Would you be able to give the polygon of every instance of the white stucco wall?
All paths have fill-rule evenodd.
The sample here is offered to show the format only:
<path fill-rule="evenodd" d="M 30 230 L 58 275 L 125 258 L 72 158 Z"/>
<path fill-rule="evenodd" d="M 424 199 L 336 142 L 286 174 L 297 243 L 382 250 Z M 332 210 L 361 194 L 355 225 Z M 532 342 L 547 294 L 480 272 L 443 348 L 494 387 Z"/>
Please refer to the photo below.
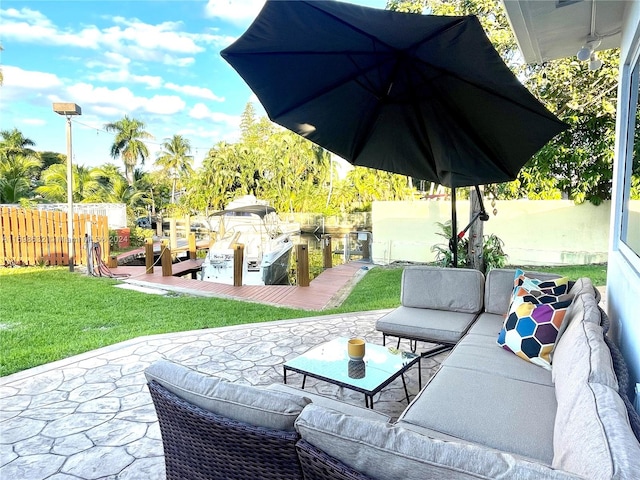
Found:
<path fill-rule="evenodd" d="M 484 225 L 484 234 L 495 234 L 505 242 L 504 249 L 509 256 L 508 262 L 513 265 L 549 265 L 602 263 L 607 261 L 608 251 L 608 237 L 611 209 L 609 202 L 597 207 L 590 204 L 576 205 L 571 201 L 499 201 L 496 205 L 498 213 L 494 216 L 490 204 L 485 205 L 491 217 Z M 449 201 L 414 201 L 410 202 L 374 202 L 372 210 L 373 256 L 374 263 L 386 264 L 396 261 L 428 262 L 435 260 L 430 248 L 435 244 L 446 244 L 447 240 L 437 235 L 438 229 L 435 223 L 451 220 L 451 207 Z M 469 201 L 457 201 L 458 231 L 462 230 L 469 222 Z M 640 201 L 634 201 L 633 207 L 640 215 Z"/>
<path fill-rule="evenodd" d="M 612 334 L 620 346 L 629 368 L 631 377 L 630 398 L 633 398 L 633 390 L 636 383 L 640 382 L 640 310 L 638 306 L 640 295 L 640 258 L 628 249 L 620 240 L 621 221 L 623 208 L 622 199 L 622 190 L 625 173 L 623 168 L 625 157 L 628 119 L 629 91 L 629 78 L 631 70 L 640 52 L 640 2 L 628 2 L 624 18 L 621 49 L 621 64 L 618 97 L 615 163 L 614 170 L 614 187 L 607 284 L 607 298 L 608 312 L 612 322 Z"/>

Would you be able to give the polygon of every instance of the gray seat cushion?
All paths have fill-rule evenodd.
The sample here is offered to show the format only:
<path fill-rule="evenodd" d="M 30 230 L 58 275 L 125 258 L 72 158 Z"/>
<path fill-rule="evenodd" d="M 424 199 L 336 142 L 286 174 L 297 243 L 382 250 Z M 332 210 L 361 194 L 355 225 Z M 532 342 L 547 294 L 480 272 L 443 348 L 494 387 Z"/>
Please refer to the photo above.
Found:
<path fill-rule="evenodd" d="M 445 441 L 433 439 L 402 427 L 341 414 L 312 404 L 305 408 L 296 422 L 296 428 L 303 439 L 354 469 L 378 480 L 406 480 L 443 479 L 472 480 L 497 478 L 527 480 L 552 479 L 575 479 L 575 476 L 518 458 L 510 454 L 463 442 Z"/>
<path fill-rule="evenodd" d="M 556 406 L 554 387 L 516 380 L 484 372 L 444 365 L 401 415 L 400 420 L 470 442 L 512 453 L 550 465 L 553 460 L 553 435 Z"/>
<path fill-rule="evenodd" d="M 469 333 L 456 346 L 454 350 L 443 363 L 443 365 L 473 370 L 507 378 L 553 387 L 552 372 L 536 365 L 521 359 L 510 352 L 498 347 L 494 337 Z"/>
<path fill-rule="evenodd" d="M 467 313 L 400 306 L 377 321 L 376 326 L 377 330 L 389 335 L 438 343 L 456 344 L 476 318 L 476 313 Z"/>
<path fill-rule="evenodd" d="M 491 337 L 494 341 L 496 340 L 500 331 L 503 326 L 505 318 L 504 314 L 481 313 L 468 332 L 470 334 L 483 335 Z"/>

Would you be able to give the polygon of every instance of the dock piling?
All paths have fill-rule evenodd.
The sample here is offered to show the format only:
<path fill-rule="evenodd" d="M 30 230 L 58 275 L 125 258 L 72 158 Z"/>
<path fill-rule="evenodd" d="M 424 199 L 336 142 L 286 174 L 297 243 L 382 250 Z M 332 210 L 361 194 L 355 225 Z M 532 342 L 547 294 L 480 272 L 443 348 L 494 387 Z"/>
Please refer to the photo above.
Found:
<path fill-rule="evenodd" d="M 172 266 L 171 249 L 167 241 L 163 239 L 162 243 L 161 256 L 162 276 L 172 276 Z"/>
<path fill-rule="evenodd" d="M 195 233 L 189 233 L 188 238 L 189 256 L 190 260 L 196 260 L 196 253 L 197 249 L 196 242 L 196 237 Z"/>
<path fill-rule="evenodd" d="M 146 274 L 153 274 L 154 270 L 154 260 L 153 239 L 148 237 L 145 241 L 145 268 Z"/>
<path fill-rule="evenodd" d="M 332 268 L 332 248 L 331 235 L 326 235 L 322 235 L 322 241 L 323 263 L 323 268 L 325 269 Z"/>
<path fill-rule="evenodd" d="M 243 265 L 244 249 L 244 244 L 234 244 L 234 286 L 242 286 Z"/>
<path fill-rule="evenodd" d="M 296 244 L 297 270 L 297 285 L 300 287 L 307 287 L 310 285 L 309 272 L 308 244 Z"/>

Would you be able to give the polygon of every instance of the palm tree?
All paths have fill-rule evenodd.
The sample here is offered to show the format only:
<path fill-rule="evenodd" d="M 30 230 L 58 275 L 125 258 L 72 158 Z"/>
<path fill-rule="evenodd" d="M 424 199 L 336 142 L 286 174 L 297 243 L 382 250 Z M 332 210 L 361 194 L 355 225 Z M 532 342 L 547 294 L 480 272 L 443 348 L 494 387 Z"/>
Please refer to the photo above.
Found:
<path fill-rule="evenodd" d="M 172 184 L 171 203 L 175 204 L 175 198 L 176 186 L 178 178 L 193 172 L 192 165 L 194 157 L 190 155 L 191 151 L 191 146 L 189 140 L 179 135 L 174 136 L 166 139 L 162 145 L 162 149 L 159 153 L 155 163 L 158 166 L 172 179 Z"/>
<path fill-rule="evenodd" d="M 144 130 L 145 124 L 139 120 L 131 119 L 125 115 L 124 118 L 114 123 L 105 124 L 104 128 L 110 132 L 115 132 L 114 142 L 111 148 L 111 155 L 114 159 L 121 157 L 125 166 L 125 175 L 129 184 L 133 185 L 133 173 L 139 159 L 142 165 L 149 155 L 148 149 L 142 140 L 154 138 L 152 135 Z"/>
<path fill-rule="evenodd" d="M 87 201 L 93 202 L 116 203 L 125 203 L 127 210 L 127 216 L 130 218 L 136 218 L 140 212 L 146 212 L 146 206 L 149 202 L 146 192 L 137 188 L 136 184 L 129 185 L 127 179 L 111 164 L 107 164 L 103 166 L 94 168 L 90 171 L 90 176 L 94 180 L 96 188 L 93 191 L 91 196 L 86 198 Z"/>
<path fill-rule="evenodd" d="M 46 200 L 53 203 L 57 203 L 67 201 L 67 176 L 66 165 L 60 164 L 54 164 L 42 172 L 42 185 L 36 188 L 36 193 L 40 194 Z M 91 176 L 91 170 L 83 166 L 73 165 L 73 201 L 77 203 L 87 201 L 93 197 L 95 191 L 99 188 L 99 183 Z"/>
<path fill-rule="evenodd" d="M 0 131 L 0 137 L 2 137 L 0 143 L 0 155 L 3 157 L 14 155 L 22 155 L 33 156 L 37 155 L 35 151 L 29 147 L 35 146 L 35 142 L 25 136 L 16 128 L 12 130 L 4 130 Z"/>
<path fill-rule="evenodd" d="M 36 146 L 33 141 L 23 136 L 21 132 L 14 128 L 12 131 L 4 130 L 0 132 L 0 202 L 16 203 L 23 198 L 28 198 L 32 196 L 38 171 L 41 165 L 41 161 L 38 154 L 29 147 Z"/>

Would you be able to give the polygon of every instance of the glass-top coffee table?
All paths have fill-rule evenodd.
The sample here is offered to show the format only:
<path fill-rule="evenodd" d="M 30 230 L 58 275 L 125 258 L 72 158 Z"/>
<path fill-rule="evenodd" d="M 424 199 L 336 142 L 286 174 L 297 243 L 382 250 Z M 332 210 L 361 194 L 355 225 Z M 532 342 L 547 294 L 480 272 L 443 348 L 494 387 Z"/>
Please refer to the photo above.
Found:
<path fill-rule="evenodd" d="M 303 374 L 302 388 L 304 389 L 307 376 L 322 380 L 343 387 L 364 393 L 366 406 L 373 409 L 373 397 L 396 378 L 401 377 L 407 400 L 409 403 L 409 395 L 403 373 L 417 362 L 419 371 L 419 381 L 421 385 L 421 376 L 420 355 L 393 348 L 367 343 L 364 359 L 360 361 L 350 360 L 347 353 L 347 338 L 341 337 L 320 345 L 295 358 L 284 363 L 284 383 L 287 384 L 287 373 L 291 371 Z"/>

